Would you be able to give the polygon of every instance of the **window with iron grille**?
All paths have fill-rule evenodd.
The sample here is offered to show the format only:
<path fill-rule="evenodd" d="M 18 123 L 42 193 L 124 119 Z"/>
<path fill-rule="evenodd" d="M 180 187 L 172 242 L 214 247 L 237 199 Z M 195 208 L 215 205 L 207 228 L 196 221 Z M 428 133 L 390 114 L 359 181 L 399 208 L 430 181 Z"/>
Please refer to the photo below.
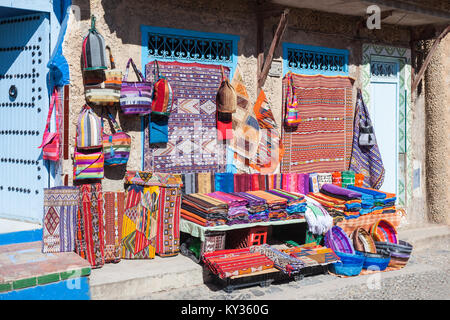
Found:
<path fill-rule="evenodd" d="M 310 46 L 288 43 L 283 43 L 283 72 L 284 74 L 290 71 L 294 73 L 303 74 L 344 75 L 348 75 L 348 60 L 349 50 Z"/>

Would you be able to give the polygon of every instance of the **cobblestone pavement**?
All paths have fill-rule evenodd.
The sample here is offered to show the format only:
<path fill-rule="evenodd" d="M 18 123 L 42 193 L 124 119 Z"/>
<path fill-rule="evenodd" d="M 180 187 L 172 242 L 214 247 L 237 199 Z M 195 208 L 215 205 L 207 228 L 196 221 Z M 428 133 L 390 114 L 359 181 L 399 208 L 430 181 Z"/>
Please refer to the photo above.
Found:
<path fill-rule="evenodd" d="M 167 291 L 143 297 L 137 297 L 133 299 L 166 299 L 183 300 L 187 299 L 202 300 L 256 300 L 261 299 L 286 300 L 309 299 L 313 300 L 322 299 L 374 299 L 385 300 L 398 299 L 417 300 L 430 299 L 449 300 L 450 296 L 450 243 L 447 239 L 434 243 L 430 248 L 414 251 L 406 267 L 398 271 L 382 272 L 369 275 L 347 278 L 342 278 L 329 274 L 325 274 L 306 277 L 300 281 L 292 281 L 280 284 L 273 284 L 264 288 L 257 286 L 235 290 L 231 293 L 225 293 L 221 288 L 211 284 L 207 284 L 190 288 Z"/>

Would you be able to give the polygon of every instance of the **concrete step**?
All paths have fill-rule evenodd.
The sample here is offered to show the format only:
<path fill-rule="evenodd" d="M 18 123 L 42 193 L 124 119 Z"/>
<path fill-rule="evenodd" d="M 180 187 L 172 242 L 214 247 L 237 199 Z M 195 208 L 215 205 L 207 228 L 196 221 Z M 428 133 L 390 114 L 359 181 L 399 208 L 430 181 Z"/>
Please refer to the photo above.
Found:
<path fill-rule="evenodd" d="M 425 224 L 420 226 L 413 226 L 406 228 L 398 230 L 398 239 L 406 241 L 412 244 L 415 250 L 422 250 L 428 248 L 433 245 L 435 241 L 443 240 L 448 241 L 450 238 L 450 226 L 446 225 L 429 224 Z"/>
<path fill-rule="evenodd" d="M 180 254 L 176 256 L 163 258 L 157 256 L 153 259 L 141 260 L 122 260 L 116 264 L 106 264 L 101 268 L 92 270 L 90 278 L 91 299 L 122 299 L 132 296 L 143 296 L 158 292 L 200 285 L 208 281 L 208 277 L 206 273 L 204 274 L 202 266 L 193 262 L 192 260 Z"/>

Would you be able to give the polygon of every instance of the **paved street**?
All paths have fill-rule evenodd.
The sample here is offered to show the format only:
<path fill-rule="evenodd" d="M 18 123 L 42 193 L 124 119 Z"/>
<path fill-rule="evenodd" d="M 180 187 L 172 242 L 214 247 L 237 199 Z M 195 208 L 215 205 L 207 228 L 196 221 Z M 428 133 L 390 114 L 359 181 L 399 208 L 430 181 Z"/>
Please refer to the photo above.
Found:
<path fill-rule="evenodd" d="M 329 274 L 306 277 L 298 282 L 292 281 L 281 284 L 273 284 L 269 287 L 262 288 L 257 286 L 248 288 L 238 289 L 228 294 L 215 285 L 205 285 L 157 293 L 150 296 L 134 297 L 134 299 L 171 299 L 175 300 L 192 299 L 206 300 L 210 299 L 231 300 L 246 300 L 269 299 L 280 300 L 313 299 L 401 299 L 415 300 L 419 299 L 443 299 L 448 300 L 450 296 L 450 247 L 448 239 L 432 242 L 429 249 L 422 248 L 418 251 L 414 251 L 407 266 L 401 270 L 348 278 L 342 278 Z"/>

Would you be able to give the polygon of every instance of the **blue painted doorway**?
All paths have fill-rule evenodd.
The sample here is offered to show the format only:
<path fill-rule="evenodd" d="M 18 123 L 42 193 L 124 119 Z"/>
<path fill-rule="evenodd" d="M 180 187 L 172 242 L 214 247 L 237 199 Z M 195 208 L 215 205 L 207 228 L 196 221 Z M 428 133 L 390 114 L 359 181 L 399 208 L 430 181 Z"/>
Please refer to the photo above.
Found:
<path fill-rule="evenodd" d="M 25 221 L 42 223 L 43 199 L 43 188 L 49 187 L 49 177 L 48 164 L 43 161 L 41 149 L 37 149 L 41 143 L 49 106 L 49 100 L 47 84 L 47 64 L 49 60 L 49 38 L 50 38 L 48 13 L 37 13 L 10 17 L 0 19 L 0 205 L 0 217 L 9 218 Z"/>

